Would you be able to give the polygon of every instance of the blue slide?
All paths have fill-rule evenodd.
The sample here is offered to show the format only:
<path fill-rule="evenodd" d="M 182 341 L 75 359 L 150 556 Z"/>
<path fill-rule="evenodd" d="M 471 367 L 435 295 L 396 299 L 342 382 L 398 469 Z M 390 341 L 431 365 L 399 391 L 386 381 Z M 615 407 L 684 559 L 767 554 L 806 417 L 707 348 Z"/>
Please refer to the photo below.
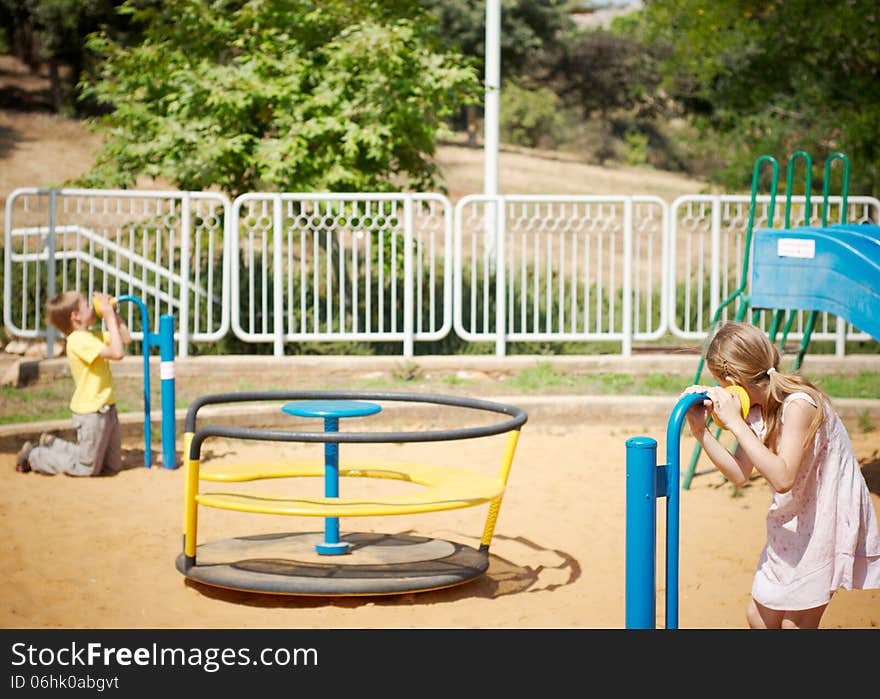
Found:
<path fill-rule="evenodd" d="M 844 318 L 856 328 L 880 341 L 880 226 L 871 224 L 837 224 L 823 227 L 804 226 L 786 229 L 760 229 L 755 231 L 750 296 L 751 307 L 755 309 L 771 309 L 824 311 Z"/>

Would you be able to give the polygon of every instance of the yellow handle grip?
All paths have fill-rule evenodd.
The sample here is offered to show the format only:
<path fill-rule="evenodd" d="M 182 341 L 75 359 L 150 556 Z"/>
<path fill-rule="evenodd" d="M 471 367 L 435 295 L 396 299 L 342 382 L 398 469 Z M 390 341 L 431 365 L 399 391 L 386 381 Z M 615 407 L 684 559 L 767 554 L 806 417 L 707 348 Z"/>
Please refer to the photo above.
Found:
<path fill-rule="evenodd" d="M 750 401 L 747 393 L 745 389 L 737 385 L 729 385 L 725 390 L 737 396 L 739 400 L 742 416 L 744 420 L 746 418 L 750 409 Z M 719 419 L 713 410 L 712 419 L 722 431 L 727 429 L 723 422 Z"/>
<path fill-rule="evenodd" d="M 93 305 L 96 314 L 99 318 L 103 318 L 103 315 L 100 309 L 100 306 L 98 302 L 97 294 L 93 294 Z M 111 303 L 115 309 L 118 305 L 118 301 L 115 297 L 111 297 Z"/>

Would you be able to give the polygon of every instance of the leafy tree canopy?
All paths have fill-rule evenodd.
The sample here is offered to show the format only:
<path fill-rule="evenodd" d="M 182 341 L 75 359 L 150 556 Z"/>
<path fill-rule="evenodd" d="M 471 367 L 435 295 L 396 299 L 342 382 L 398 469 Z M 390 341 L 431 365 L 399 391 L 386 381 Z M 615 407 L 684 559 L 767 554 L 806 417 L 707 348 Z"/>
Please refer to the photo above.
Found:
<path fill-rule="evenodd" d="M 552 52 L 557 49 L 565 31 L 573 27 L 568 0 L 501 0 L 500 33 L 501 71 L 503 77 L 533 75 L 536 67 L 536 57 L 543 52 Z M 438 33 L 444 43 L 459 49 L 466 55 L 476 60 L 481 76 L 485 71 L 486 0 L 423 0 L 419 4 L 426 8 L 438 20 Z"/>
<path fill-rule="evenodd" d="M 44 64 L 48 64 L 52 86 L 53 106 L 57 112 L 67 101 L 74 102 L 76 97 L 65 94 L 73 90 L 81 75 L 86 59 L 84 48 L 84 40 L 86 36 L 104 26 L 111 26 L 114 31 L 121 34 L 124 30 L 124 21 L 115 13 L 122 0 L 0 0 L 0 25 L 7 50 L 28 65 L 36 73 Z M 62 81 L 58 71 L 61 64 L 66 65 L 70 72 L 69 81 Z"/>
<path fill-rule="evenodd" d="M 0 15 L 6 44 L 12 53 L 30 65 L 34 65 L 43 60 L 51 58 L 71 62 L 81 61 L 82 41 L 84 35 L 99 28 L 100 23 L 113 16 L 115 6 L 121 3 L 115 0 L 0 0 Z"/>
<path fill-rule="evenodd" d="M 83 85 L 84 94 L 114 107 L 94 125 L 106 138 L 92 173 L 79 183 L 88 186 L 130 186 L 141 176 L 167 179 L 183 189 L 199 190 L 219 187 L 232 196 L 251 190 L 314 191 L 392 191 L 406 185 L 423 191 L 437 186 L 438 173 L 432 159 L 444 118 L 481 96 L 476 70 L 456 53 L 438 48 L 432 40 L 431 22 L 416 0 L 323 0 L 178 0 L 173 3 L 128 0 L 121 9 L 143 28 L 143 42 L 129 48 L 104 33 L 91 34 L 87 47 L 100 57 L 98 74 Z"/>
<path fill-rule="evenodd" d="M 573 33 L 565 44 L 565 48 L 554 68 L 554 75 L 560 94 L 574 100 L 588 119 L 594 111 L 606 115 L 615 108 L 634 108 L 655 90 L 659 78 L 651 73 L 651 65 L 646 59 L 637 40 L 605 29 L 593 29 Z"/>
<path fill-rule="evenodd" d="M 728 0 L 719 3 L 700 0 L 648 0 L 639 16 L 641 36 L 645 46 L 666 54 L 662 67 L 667 91 L 684 103 L 706 129 L 726 136 L 730 151 L 728 183 L 750 177 L 746 161 L 764 153 L 777 155 L 805 149 L 816 159 L 838 150 L 847 154 L 852 162 L 852 188 L 875 194 L 880 188 L 880 142 L 876 136 L 880 115 L 880 15 L 877 4 L 858 0 Z"/>

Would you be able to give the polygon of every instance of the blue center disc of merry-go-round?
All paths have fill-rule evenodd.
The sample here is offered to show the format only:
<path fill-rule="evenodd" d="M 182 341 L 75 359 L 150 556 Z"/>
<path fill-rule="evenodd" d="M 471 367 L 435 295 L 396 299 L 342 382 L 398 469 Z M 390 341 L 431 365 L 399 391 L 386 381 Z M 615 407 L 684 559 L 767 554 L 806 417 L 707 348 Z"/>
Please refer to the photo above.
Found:
<path fill-rule="evenodd" d="M 330 418 L 355 417 L 371 415 L 381 411 L 381 406 L 375 403 L 363 401 L 341 400 L 312 400 L 310 401 L 297 401 L 285 404 L 282 408 L 283 412 L 300 417 L 315 417 Z"/>

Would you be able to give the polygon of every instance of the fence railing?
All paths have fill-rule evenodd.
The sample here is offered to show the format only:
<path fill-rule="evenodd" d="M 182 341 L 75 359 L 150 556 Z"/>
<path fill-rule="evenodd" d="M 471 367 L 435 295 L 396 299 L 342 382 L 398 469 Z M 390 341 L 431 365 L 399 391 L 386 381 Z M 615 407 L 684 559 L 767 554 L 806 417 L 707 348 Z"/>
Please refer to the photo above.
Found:
<path fill-rule="evenodd" d="M 138 295 L 154 313 L 175 315 L 178 356 L 187 356 L 190 342 L 216 341 L 232 333 L 246 343 L 271 343 L 276 355 L 284 354 L 286 343 L 336 341 L 401 343 L 403 356 L 412 356 L 415 342 L 439 341 L 453 331 L 464 342 L 491 342 L 500 356 L 511 342 L 619 341 L 622 355 L 630 354 L 633 342 L 649 343 L 671 335 L 686 341 L 704 339 L 720 302 L 740 284 L 751 197 L 738 195 L 686 195 L 669 204 L 653 196 L 467 195 L 454 206 L 441 194 L 247 193 L 232 201 L 218 193 L 202 192 L 56 189 L 18 189 L 7 199 L 4 244 L 3 318 L 7 331 L 22 338 L 54 337 L 42 314 L 46 299 L 66 289 Z M 811 339 L 835 341 L 838 356 L 845 353 L 845 339 L 870 340 L 869 336 L 837 317 L 821 314 Z M 849 196 L 845 220 L 855 223 L 880 221 L 880 199 Z M 782 225 L 781 215 L 770 211 L 770 197 L 755 198 L 754 228 Z M 818 220 L 820 206 L 792 196 L 792 225 Z M 799 340 L 805 319 L 799 315 L 788 336 Z M 834 222 L 840 220 L 840 199 L 828 198 Z"/>
<path fill-rule="evenodd" d="M 595 196 L 507 196 L 466 196 L 456 205 L 455 330 L 466 341 L 494 341 L 497 354 L 504 354 L 506 342 L 620 340 L 623 354 L 629 354 L 633 340 L 653 340 L 665 332 L 665 251 L 667 247 L 666 203 L 656 197 Z"/>
<path fill-rule="evenodd" d="M 161 314 L 175 315 L 180 356 L 186 356 L 189 341 L 215 341 L 228 333 L 230 300 L 226 247 L 230 202 L 222 193 L 63 189 L 17 189 L 7 199 L 6 216 L 3 313 L 5 326 L 14 336 L 54 338 L 42 315 L 46 299 L 73 288 L 90 293 L 95 289 L 117 296 L 129 294 L 142 298 L 157 323 Z M 133 322 L 134 306 L 126 305 L 127 323 L 132 329 L 140 326 Z M 143 332 L 136 331 L 133 336 L 141 340 Z"/>
<path fill-rule="evenodd" d="M 442 339 L 451 329 L 452 228 L 450 203 L 444 197 L 432 194 L 246 194 L 234 200 L 231 230 L 232 326 L 237 336 L 247 342 L 273 342 L 275 354 L 283 354 L 284 342 L 347 340 L 356 341 L 401 341 L 406 355 L 412 355 L 414 342 Z"/>

